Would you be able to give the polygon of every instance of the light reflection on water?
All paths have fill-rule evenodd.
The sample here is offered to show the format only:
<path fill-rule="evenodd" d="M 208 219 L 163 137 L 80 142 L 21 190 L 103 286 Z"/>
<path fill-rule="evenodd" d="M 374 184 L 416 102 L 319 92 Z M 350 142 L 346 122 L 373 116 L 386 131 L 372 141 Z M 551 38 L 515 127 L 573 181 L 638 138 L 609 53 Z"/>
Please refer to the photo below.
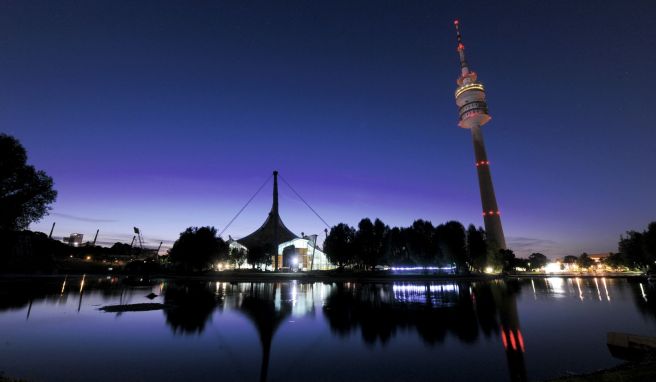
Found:
<path fill-rule="evenodd" d="M 519 380 L 551 378 L 572 371 L 584 372 L 617 364 L 604 346 L 607 330 L 654 335 L 656 330 L 655 286 L 645 283 L 608 278 L 550 278 L 484 282 L 472 281 L 370 283 L 246 282 L 158 280 L 85 276 L 77 277 L 0 280 L 0 369 L 9 375 L 36 380 L 270 380 L 477 380 Z M 136 307 L 142 303 L 155 310 L 106 313 L 98 309 L 104 306 Z"/>

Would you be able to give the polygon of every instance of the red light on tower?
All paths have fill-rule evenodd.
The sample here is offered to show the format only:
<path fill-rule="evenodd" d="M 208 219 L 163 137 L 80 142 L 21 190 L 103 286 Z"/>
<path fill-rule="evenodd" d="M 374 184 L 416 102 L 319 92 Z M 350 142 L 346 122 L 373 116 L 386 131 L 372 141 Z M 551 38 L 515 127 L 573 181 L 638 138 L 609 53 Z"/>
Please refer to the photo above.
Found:
<path fill-rule="evenodd" d="M 458 25 L 459 24 L 459 20 L 457 19 L 454 20 L 454 25 Z"/>
<path fill-rule="evenodd" d="M 525 352 L 524 342 L 523 337 L 521 333 L 520 329 L 517 329 L 517 336 L 519 343 L 521 352 Z"/>
<path fill-rule="evenodd" d="M 510 329 L 509 331 L 509 336 L 511 345 L 513 350 L 517 350 L 517 346 L 516 343 L 515 338 L 512 331 Z"/>

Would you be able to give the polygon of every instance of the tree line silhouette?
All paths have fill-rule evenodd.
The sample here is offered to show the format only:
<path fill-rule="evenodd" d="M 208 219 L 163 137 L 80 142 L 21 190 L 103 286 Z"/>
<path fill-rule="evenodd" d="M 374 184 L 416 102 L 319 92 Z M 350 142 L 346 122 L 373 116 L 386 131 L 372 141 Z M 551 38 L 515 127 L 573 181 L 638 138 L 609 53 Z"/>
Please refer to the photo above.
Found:
<path fill-rule="evenodd" d="M 489 267 L 497 271 L 511 272 L 515 269 L 520 269 L 536 271 L 544 267 L 550 260 L 542 253 L 532 253 L 526 258 L 517 258 L 511 249 L 499 249 L 488 243 L 484 229 L 470 224 L 466 229 L 461 222 L 451 221 L 435 226 L 429 221 L 418 219 L 410 227 L 390 227 L 378 219 L 363 218 L 358 224 L 357 228 L 341 223 L 332 227 L 324 243 L 324 249 L 330 261 L 342 268 L 346 267 L 367 270 L 374 269 L 377 265 L 398 266 L 426 266 L 454 267 L 456 273 L 483 272 Z M 604 261 L 613 268 L 622 267 L 647 271 L 656 269 L 656 222 L 651 222 L 644 232 L 630 231 L 620 237 L 617 253 L 613 253 Z M 586 252 L 578 256 L 564 256 L 563 263 L 576 263 L 580 268 L 588 268 L 595 263 Z"/>
<path fill-rule="evenodd" d="M 515 257 L 511 250 L 500 250 L 487 243 L 484 229 L 469 225 L 466 229 L 461 222 L 451 221 L 435 226 L 428 220 L 416 220 L 410 227 L 390 227 L 377 218 L 373 222 L 368 218 L 364 218 L 358 224 L 357 229 L 342 222 L 332 228 L 324 243 L 324 249 L 330 261 L 342 267 L 350 267 L 360 269 L 372 269 L 378 265 L 413 266 L 437 266 L 447 268 L 453 267 L 459 273 L 482 271 L 489 266 L 501 269 L 509 269 L 513 266 Z"/>
<path fill-rule="evenodd" d="M 626 234 L 621 236 L 618 244 L 618 252 L 610 255 L 606 262 L 612 266 L 622 266 L 630 268 L 635 268 L 650 271 L 656 270 L 656 221 L 648 224 L 647 229 L 641 232 L 635 231 L 627 231 Z"/>

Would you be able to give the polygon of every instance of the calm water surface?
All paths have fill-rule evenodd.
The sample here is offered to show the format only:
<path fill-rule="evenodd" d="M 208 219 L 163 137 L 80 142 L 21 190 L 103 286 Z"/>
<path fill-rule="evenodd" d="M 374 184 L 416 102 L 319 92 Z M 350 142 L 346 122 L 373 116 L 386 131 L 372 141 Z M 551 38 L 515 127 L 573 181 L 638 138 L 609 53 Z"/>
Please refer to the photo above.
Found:
<path fill-rule="evenodd" d="M 32 381 L 179 381 L 302 381 L 539 380 L 574 372 L 586 372 L 619 364 L 606 347 L 606 332 L 615 331 L 656 336 L 656 286 L 643 282 L 604 278 L 587 279 L 565 278 L 484 282 L 305 283 L 301 282 L 239 283 L 82 277 L 0 280 L 0 372 Z M 157 303 L 159 310 L 110 313 L 99 310 L 102 306 Z"/>

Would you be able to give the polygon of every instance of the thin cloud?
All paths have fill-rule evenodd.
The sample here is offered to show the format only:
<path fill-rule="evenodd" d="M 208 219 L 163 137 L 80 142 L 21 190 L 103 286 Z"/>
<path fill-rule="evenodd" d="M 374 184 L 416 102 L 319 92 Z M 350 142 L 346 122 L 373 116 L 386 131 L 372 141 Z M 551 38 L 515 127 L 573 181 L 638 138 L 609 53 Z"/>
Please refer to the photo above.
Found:
<path fill-rule="evenodd" d="M 77 216 L 68 214 L 60 213 L 51 213 L 51 215 L 56 216 L 67 219 L 85 222 L 100 223 L 110 223 L 117 222 L 117 220 L 107 219 L 102 219 L 86 217 Z"/>
<path fill-rule="evenodd" d="M 111 234 L 103 235 L 101 230 L 101 233 L 97 241 L 97 244 L 103 246 L 112 246 L 115 242 L 127 243 L 129 244 L 131 242 L 134 235 L 130 234 Z M 174 240 L 156 238 L 144 237 L 144 245 L 150 247 L 156 248 L 159 244 L 160 240 L 162 243 L 163 241 L 162 248 L 169 248 L 173 246 Z M 137 241 L 135 241 L 135 245 L 139 245 Z"/>
<path fill-rule="evenodd" d="M 561 249 L 559 245 L 556 241 L 545 239 L 526 237 L 511 237 L 507 237 L 508 246 L 516 252 L 519 252 L 519 254 L 527 254 L 531 252 L 559 252 Z"/>

